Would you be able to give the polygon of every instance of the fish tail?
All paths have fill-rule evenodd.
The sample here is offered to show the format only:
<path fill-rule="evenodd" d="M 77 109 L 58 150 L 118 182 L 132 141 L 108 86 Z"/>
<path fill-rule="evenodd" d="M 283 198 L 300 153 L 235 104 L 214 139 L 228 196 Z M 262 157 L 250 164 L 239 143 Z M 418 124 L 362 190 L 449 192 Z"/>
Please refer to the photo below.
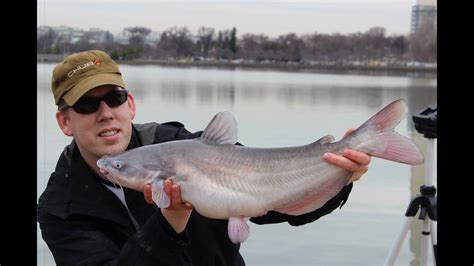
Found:
<path fill-rule="evenodd" d="M 373 116 L 357 129 L 356 132 L 361 135 L 362 143 L 368 146 L 368 153 L 373 156 L 392 161 L 413 165 L 415 165 L 423 163 L 423 156 L 419 149 L 411 139 L 401 135 L 393 130 L 407 114 L 407 106 L 405 100 L 400 99 L 393 102 L 385 107 Z"/>

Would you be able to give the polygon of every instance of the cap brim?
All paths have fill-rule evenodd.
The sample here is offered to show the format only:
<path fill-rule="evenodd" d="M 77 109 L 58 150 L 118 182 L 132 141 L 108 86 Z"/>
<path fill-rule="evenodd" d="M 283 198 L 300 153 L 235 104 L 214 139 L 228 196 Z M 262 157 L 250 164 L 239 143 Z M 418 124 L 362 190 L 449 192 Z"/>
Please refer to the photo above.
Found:
<path fill-rule="evenodd" d="M 71 106 L 75 104 L 83 95 L 92 89 L 104 85 L 115 85 L 120 87 L 125 88 L 125 85 L 121 77 L 121 75 L 113 73 L 103 73 L 101 74 L 97 74 L 86 78 L 80 82 L 70 90 L 62 96 L 67 105 Z"/>

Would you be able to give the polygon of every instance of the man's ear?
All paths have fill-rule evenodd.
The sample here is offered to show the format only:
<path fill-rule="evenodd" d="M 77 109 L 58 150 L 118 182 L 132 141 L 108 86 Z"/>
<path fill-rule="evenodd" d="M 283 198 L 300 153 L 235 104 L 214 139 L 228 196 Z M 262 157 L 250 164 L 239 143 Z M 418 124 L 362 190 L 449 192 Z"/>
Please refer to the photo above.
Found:
<path fill-rule="evenodd" d="M 135 116 L 136 112 L 134 98 L 133 94 L 129 92 L 128 95 L 128 102 L 127 100 L 130 110 L 131 120 L 133 120 Z"/>
<path fill-rule="evenodd" d="M 73 136 L 73 133 L 71 128 L 69 124 L 69 118 L 67 114 L 67 111 L 57 111 L 56 114 L 56 119 L 59 126 L 63 133 L 67 136 Z"/>

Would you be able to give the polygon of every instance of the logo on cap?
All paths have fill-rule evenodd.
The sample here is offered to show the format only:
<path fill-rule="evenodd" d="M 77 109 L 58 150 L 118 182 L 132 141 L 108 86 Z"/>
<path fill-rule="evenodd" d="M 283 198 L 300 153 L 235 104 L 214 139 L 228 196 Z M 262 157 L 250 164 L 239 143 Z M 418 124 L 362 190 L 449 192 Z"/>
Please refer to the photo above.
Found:
<path fill-rule="evenodd" d="M 84 69 L 88 68 L 90 66 L 95 65 L 100 66 L 102 61 L 98 59 L 94 59 L 94 60 L 83 64 L 78 66 L 74 69 L 69 72 L 68 72 L 67 76 L 70 78 L 77 72 Z"/>

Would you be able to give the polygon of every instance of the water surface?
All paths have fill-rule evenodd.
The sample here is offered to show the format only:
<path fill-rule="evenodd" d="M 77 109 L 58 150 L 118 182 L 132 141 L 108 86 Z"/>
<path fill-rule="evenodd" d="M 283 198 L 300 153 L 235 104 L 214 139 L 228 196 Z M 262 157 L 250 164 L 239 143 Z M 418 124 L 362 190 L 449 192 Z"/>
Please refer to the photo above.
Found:
<path fill-rule="evenodd" d="M 247 146 L 260 147 L 269 147 L 303 145 L 314 141 L 327 134 L 332 134 L 339 140 L 349 127 L 357 127 L 387 104 L 399 98 L 406 98 L 409 108 L 409 117 L 403 120 L 395 130 L 413 139 L 424 149 L 425 139 L 414 130 L 410 116 L 430 105 L 436 106 L 437 96 L 437 80 L 428 78 L 334 74 L 296 73 L 234 69 L 230 70 L 122 65 L 121 69 L 127 87 L 135 96 L 137 108 L 135 123 L 180 121 L 191 131 L 202 130 L 217 111 L 228 110 L 234 114 L 238 123 L 239 141 Z M 414 167 L 374 158 L 368 171 L 360 181 L 356 182 L 347 202 L 343 207 L 312 223 L 296 227 L 287 224 L 259 225 L 251 224 L 251 237 L 241 246 L 241 252 L 248 265 L 358 265 L 365 266 L 382 264 L 400 228 L 407 205 L 423 181 L 423 165 Z M 52 64 L 38 64 L 38 135 L 37 197 L 41 194 L 63 148 L 72 140 L 63 135 L 55 121 L 55 106 L 50 87 Z M 396 265 L 414 265 L 419 258 L 420 248 L 419 240 L 420 236 L 419 222 L 415 221 L 414 227 L 402 247 Z M 54 265 L 54 261 L 38 230 L 38 265 Z"/>

